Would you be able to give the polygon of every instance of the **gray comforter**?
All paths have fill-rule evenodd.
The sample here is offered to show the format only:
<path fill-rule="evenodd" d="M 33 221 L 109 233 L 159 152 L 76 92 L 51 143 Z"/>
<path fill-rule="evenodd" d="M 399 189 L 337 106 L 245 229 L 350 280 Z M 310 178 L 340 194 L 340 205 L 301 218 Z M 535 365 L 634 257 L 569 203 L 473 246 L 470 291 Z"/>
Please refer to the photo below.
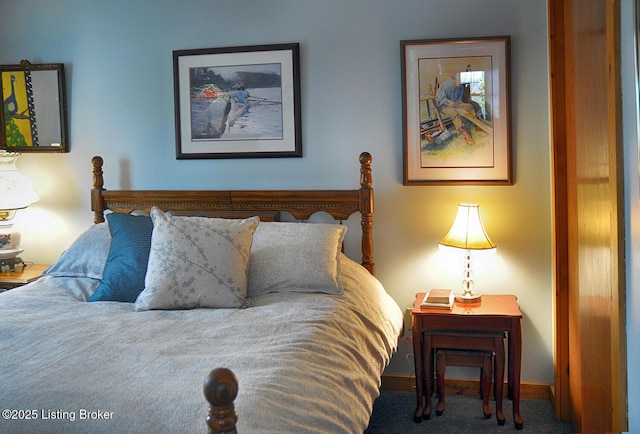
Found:
<path fill-rule="evenodd" d="M 374 399 L 378 396 L 380 376 L 396 346 L 402 323 L 402 313 L 380 284 L 361 267 L 343 256 L 341 277 L 346 291 L 342 296 L 293 293 L 264 295 L 253 299 L 252 306 L 244 309 L 206 309 L 134 312 L 133 304 L 112 302 L 87 303 L 78 298 L 92 279 L 75 279 L 47 276 L 29 285 L 0 294 L 0 432 L 5 433 L 132 433 L 136 432 L 177 433 L 206 432 L 205 417 L 209 408 L 202 392 L 202 384 L 209 371 L 218 366 L 233 369 L 240 384 L 236 405 L 239 433 L 362 433 L 368 423 Z"/>

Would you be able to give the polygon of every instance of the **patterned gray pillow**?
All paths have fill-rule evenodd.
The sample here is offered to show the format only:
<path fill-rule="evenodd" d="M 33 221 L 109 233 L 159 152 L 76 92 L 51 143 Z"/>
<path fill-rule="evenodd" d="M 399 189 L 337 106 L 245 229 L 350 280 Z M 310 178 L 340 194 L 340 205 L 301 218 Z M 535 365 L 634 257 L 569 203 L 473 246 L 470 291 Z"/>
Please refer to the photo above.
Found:
<path fill-rule="evenodd" d="M 247 292 L 247 277 L 253 233 L 259 222 L 257 216 L 241 220 L 198 217 L 171 216 L 154 207 L 151 212 L 154 227 L 144 289 L 137 299 L 135 305 L 135 311 L 154 309 L 188 309 L 201 307 L 212 308 L 235 308 L 244 306 Z"/>
<path fill-rule="evenodd" d="M 347 226 L 336 224 L 267 222 L 260 222 L 254 234 L 249 271 L 249 296 L 255 296 L 267 293 L 280 292 L 314 292 L 332 294 L 342 294 L 343 288 L 340 279 L 340 257 L 342 243 L 347 230 Z"/>

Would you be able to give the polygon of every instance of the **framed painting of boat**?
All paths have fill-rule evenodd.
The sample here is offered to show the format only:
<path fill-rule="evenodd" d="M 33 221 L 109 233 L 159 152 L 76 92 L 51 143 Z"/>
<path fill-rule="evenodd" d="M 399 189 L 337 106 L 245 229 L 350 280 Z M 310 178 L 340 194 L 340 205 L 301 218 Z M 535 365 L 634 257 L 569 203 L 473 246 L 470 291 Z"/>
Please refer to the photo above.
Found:
<path fill-rule="evenodd" d="M 510 36 L 484 38 L 401 41 L 404 138 L 404 185 L 445 185 L 452 184 L 501 185 L 512 185 L 510 108 Z"/>
<path fill-rule="evenodd" d="M 64 64 L 33 64 L 26 60 L 22 60 L 18 65 L 0 65 L 0 96 L 3 102 L 3 109 L 0 113 L 0 150 L 5 150 L 23 153 L 30 152 L 68 152 L 65 92 L 65 81 Z"/>
<path fill-rule="evenodd" d="M 288 157 L 302 157 L 300 105 L 299 43 L 181 50 L 173 51 L 176 141 L 176 159 L 227 158 Z"/>

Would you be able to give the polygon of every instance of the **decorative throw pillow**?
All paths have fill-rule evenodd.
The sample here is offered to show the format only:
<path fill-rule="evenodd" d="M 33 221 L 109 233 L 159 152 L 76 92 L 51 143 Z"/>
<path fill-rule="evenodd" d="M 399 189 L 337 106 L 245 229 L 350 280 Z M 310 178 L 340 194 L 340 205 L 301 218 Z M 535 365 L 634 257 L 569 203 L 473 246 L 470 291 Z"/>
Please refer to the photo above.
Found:
<path fill-rule="evenodd" d="M 200 307 L 217 308 L 244 307 L 247 291 L 247 273 L 253 234 L 260 220 L 256 217 L 241 220 L 199 217 L 171 216 L 154 207 L 150 213 L 154 226 L 144 291 L 137 298 L 135 306 L 136 311 L 154 309 L 187 309 Z"/>
<path fill-rule="evenodd" d="M 101 223 L 93 225 L 79 236 L 62 254 L 59 259 L 44 272 L 44 274 L 60 277 L 85 277 L 95 279 L 102 279 L 103 272 L 109 251 L 111 241 L 111 237 L 107 223 Z"/>
<path fill-rule="evenodd" d="M 111 245 L 101 281 L 96 290 L 88 300 L 89 302 L 98 301 L 104 301 L 135 302 L 137 297 L 144 288 L 144 280 L 146 272 L 153 226 L 150 216 L 141 216 L 119 213 L 111 213 L 106 215 L 111 237 Z"/>
<path fill-rule="evenodd" d="M 340 279 L 340 260 L 341 246 L 347 230 L 347 226 L 334 224 L 269 222 L 261 222 L 255 232 L 251 255 L 251 261 L 249 271 L 249 297 L 274 292 L 316 292 L 332 294 L 341 294 L 343 289 Z"/>

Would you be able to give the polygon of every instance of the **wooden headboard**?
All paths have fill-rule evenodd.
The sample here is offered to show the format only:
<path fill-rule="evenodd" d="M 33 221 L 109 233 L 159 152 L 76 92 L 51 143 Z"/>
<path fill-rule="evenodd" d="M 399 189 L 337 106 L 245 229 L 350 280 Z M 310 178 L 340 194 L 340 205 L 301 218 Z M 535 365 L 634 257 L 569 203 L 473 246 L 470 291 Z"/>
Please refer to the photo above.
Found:
<path fill-rule="evenodd" d="M 105 210 L 128 213 L 137 210 L 149 211 L 154 205 L 165 211 L 170 210 L 177 215 L 203 215 L 211 217 L 242 218 L 257 215 L 264 221 L 279 221 L 283 211 L 291 214 L 295 219 L 306 220 L 315 212 L 324 211 L 337 220 L 345 220 L 357 212 L 361 212 L 362 246 L 362 265 L 375 276 L 372 233 L 373 221 L 373 196 L 371 165 L 372 157 L 367 151 L 359 155 L 360 169 L 360 188 L 351 190 L 105 190 L 104 186 L 102 157 L 96 156 L 92 158 L 93 176 L 91 195 L 91 204 L 95 223 L 105 222 Z"/>

